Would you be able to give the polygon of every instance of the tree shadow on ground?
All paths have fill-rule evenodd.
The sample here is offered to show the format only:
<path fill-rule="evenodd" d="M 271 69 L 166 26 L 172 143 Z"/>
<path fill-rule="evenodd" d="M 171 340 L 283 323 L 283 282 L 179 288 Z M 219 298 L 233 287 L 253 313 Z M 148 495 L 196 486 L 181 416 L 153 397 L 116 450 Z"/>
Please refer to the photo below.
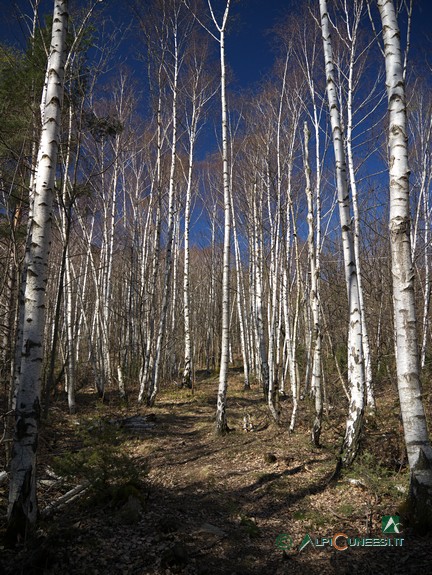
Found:
<path fill-rule="evenodd" d="M 130 442 L 132 461 L 140 465 L 145 452 L 151 469 L 144 488 L 145 502 L 137 516 L 129 517 L 110 500 L 83 499 L 67 507 L 48 522 L 41 523 L 38 537 L 26 548 L 4 552 L 4 572 L 11 574 L 78 575 L 164 575 L 175 573 L 186 575 L 240 575 L 291 574 L 310 575 L 391 573 L 395 575 L 406 575 L 422 569 L 427 573 L 432 559 L 431 539 L 407 536 L 404 547 L 355 548 L 339 551 L 331 547 L 298 549 L 304 535 L 309 532 L 312 537 L 330 537 L 342 530 L 352 536 L 364 536 L 333 517 L 322 524 L 304 521 L 299 530 L 294 531 L 296 509 L 314 512 L 312 496 L 319 498 L 332 497 L 327 491 L 334 462 L 332 455 L 301 443 L 301 429 L 294 438 L 283 428 L 271 428 L 260 434 L 236 432 L 218 440 L 213 436 L 212 411 L 201 404 L 199 413 L 194 402 L 182 401 L 174 404 L 163 400 L 152 412 L 156 414 L 155 427 L 147 432 L 126 436 L 121 446 L 126 450 Z M 288 550 L 277 546 L 277 536 L 283 533 L 291 534 L 294 545 Z M 275 465 L 266 464 L 262 455 L 269 448 L 277 455 Z M 248 405 L 257 405 L 261 400 L 254 395 Z M 242 409 L 237 396 L 233 402 Z M 382 537 L 381 532 L 370 536 Z"/>
<path fill-rule="evenodd" d="M 167 489 L 161 486 L 151 487 L 148 502 L 141 519 L 132 525 L 123 523 L 115 512 L 87 503 L 56 517 L 57 529 L 51 524 L 49 541 L 40 536 L 32 550 L 26 553 L 33 558 L 29 565 L 18 551 L 14 560 L 26 568 L 23 572 L 17 564 L 4 572 L 13 575 L 24 572 L 28 575 L 56 575 L 61 572 L 71 575 L 85 575 L 100 573 L 111 575 L 160 575 L 170 573 L 189 575 L 223 575 L 236 573 L 243 575 L 281 574 L 322 575 L 359 573 L 369 575 L 384 573 L 403 575 L 413 573 L 422 567 L 428 572 L 432 555 L 429 545 L 431 539 L 417 540 L 408 538 L 406 548 L 350 548 L 345 551 L 339 551 L 329 547 L 319 550 L 311 545 L 303 551 L 298 551 L 300 540 L 294 540 L 294 547 L 285 551 L 277 548 L 275 532 L 246 517 L 232 513 L 232 502 L 245 503 L 245 492 L 216 489 L 202 480 L 179 489 Z M 291 494 L 288 503 L 301 499 L 312 490 L 323 491 L 326 485 L 325 481 Z"/>

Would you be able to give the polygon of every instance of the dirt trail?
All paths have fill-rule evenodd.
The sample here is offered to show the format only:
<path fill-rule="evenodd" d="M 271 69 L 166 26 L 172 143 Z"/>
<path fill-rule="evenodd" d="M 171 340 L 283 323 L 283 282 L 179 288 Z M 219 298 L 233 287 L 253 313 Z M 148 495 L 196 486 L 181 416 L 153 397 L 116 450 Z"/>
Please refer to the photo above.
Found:
<path fill-rule="evenodd" d="M 146 416 L 152 413 L 152 426 L 140 433 L 123 433 L 121 449 L 143 474 L 143 497 L 130 497 L 116 508 L 111 501 L 88 500 L 70 506 L 40 528 L 40 545 L 14 555 L 7 550 L 4 563 L 6 572 L 19 573 L 18 559 L 30 574 L 29 557 L 35 573 L 79 575 L 154 575 L 176 573 L 187 575 L 317 574 L 370 573 L 411 573 L 423 566 L 426 573 L 432 560 L 431 538 L 417 538 L 404 533 L 404 547 L 353 547 L 340 551 L 328 545 L 320 548 L 310 544 L 300 552 L 299 545 L 308 533 L 313 540 L 343 532 L 349 537 L 383 538 L 381 516 L 395 514 L 406 484 L 406 473 L 389 473 L 381 480 L 384 467 L 362 464 L 335 484 L 328 481 L 334 469 L 335 451 L 343 431 L 326 423 L 322 449 L 311 448 L 307 420 L 300 421 L 297 432 L 289 436 L 286 421 L 278 428 L 269 422 L 259 391 L 242 392 L 240 381 L 234 377 L 230 387 L 229 425 L 235 429 L 224 438 L 214 438 L 213 429 L 215 382 L 212 378 L 201 383 L 195 394 L 179 390 L 167 390 L 161 394 L 157 406 L 150 410 L 140 409 L 137 413 Z M 74 444 L 73 431 L 80 421 L 79 417 L 67 417 L 67 425 L 55 433 L 58 423 L 53 422 L 51 431 L 45 433 L 45 459 L 61 445 L 63 449 Z M 107 423 L 132 412 L 111 405 L 101 410 L 100 421 Z M 245 413 L 249 414 L 256 431 L 244 433 L 241 422 Z M 49 493 L 43 491 L 41 498 L 48 501 Z M 284 402 L 286 420 L 290 406 Z M 386 438 L 387 448 L 393 440 Z"/>

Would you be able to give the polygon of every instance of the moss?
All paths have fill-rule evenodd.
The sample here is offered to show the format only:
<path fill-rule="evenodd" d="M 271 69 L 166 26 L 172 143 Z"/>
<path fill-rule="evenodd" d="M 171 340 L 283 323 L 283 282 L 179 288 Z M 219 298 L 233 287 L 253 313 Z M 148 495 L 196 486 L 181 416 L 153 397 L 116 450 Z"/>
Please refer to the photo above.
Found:
<path fill-rule="evenodd" d="M 328 520 L 326 516 L 322 514 L 320 510 L 314 509 L 310 509 L 300 508 L 293 514 L 293 518 L 298 521 L 301 521 L 305 523 L 310 527 L 316 528 L 321 527 L 327 524 Z"/>
<path fill-rule="evenodd" d="M 345 516 L 349 517 L 354 514 L 356 513 L 356 507 L 353 505 L 349 503 L 345 503 L 341 505 L 340 505 L 338 509 L 338 513 Z"/>

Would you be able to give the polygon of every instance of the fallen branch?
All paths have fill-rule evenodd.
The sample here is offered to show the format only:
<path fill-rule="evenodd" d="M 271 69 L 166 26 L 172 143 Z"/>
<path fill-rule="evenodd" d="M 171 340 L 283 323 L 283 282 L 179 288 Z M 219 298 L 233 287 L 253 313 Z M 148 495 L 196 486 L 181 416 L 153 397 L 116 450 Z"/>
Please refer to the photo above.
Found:
<path fill-rule="evenodd" d="M 62 508 L 66 505 L 70 503 L 82 495 L 88 488 L 90 484 L 88 481 L 84 484 L 78 485 L 69 491 L 58 499 L 48 505 L 41 513 L 41 518 L 47 518 L 56 511 Z"/>
<path fill-rule="evenodd" d="M 355 486 L 358 486 L 368 489 L 368 485 L 362 480 L 360 479 L 348 478 L 346 481 Z"/>

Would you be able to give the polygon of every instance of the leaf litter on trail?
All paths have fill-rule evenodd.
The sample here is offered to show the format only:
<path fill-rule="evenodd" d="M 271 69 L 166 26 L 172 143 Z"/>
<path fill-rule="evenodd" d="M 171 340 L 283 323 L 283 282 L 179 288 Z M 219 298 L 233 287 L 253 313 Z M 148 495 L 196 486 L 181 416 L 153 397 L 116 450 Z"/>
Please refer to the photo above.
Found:
<path fill-rule="evenodd" d="M 121 511 L 127 500 L 116 507 L 111 500 L 82 498 L 40 525 L 39 537 L 48 551 L 37 572 L 51 575 L 66 572 L 70 575 L 164 575 L 168 573 L 203 575 L 282 573 L 320 574 L 390 572 L 396 574 L 409 573 L 412 565 L 426 566 L 432 559 L 430 538 L 415 538 L 408 531 L 403 548 L 355 548 L 342 552 L 328 546 L 321 549 L 308 547 L 299 553 L 299 545 L 307 533 L 313 538 L 330 537 L 341 531 L 353 536 L 381 537 L 381 517 L 395 513 L 404 495 L 390 485 L 404 485 L 404 472 L 391 474 L 380 483 L 382 465 L 370 455 L 336 482 L 328 482 L 335 466 L 334 429 L 323 429 L 323 449 L 310 447 L 309 422 L 300 409 L 298 428 L 294 434 L 287 433 L 288 422 L 283 420 L 280 428 L 272 425 L 256 434 L 243 432 L 240 424 L 244 403 L 261 400 L 259 389 L 244 395 L 239 380 L 230 382 L 230 394 L 241 399 L 238 408 L 233 400 L 229 413 L 237 430 L 218 440 L 213 433 L 213 384 L 200 383 L 199 397 L 179 392 L 178 402 L 170 391 L 166 402 L 163 389 L 154 409 L 151 432 L 137 434 L 123 425 L 117 440 L 119 448 L 142 477 L 143 500 L 141 509 L 126 520 Z M 40 471 L 51 465 L 54 454 L 81 449 L 76 416 L 67 416 L 56 406 L 44 441 L 39 460 Z M 5 550 L 3 561 L 7 572 L 33 556 L 30 544 L 13 552 Z M 38 491 L 42 508 L 66 489 L 46 485 Z M 112 404 L 104 416 L 108 420 L 127 420 L 129 414 Z M 279 534 L 289 534 L 293 547 L 282 551 L 276 544 Z M 138 422 L 146 422 L 148 413 L 144 408 L 136 413 Z M 378 453 L 379 449 L 372 443 L 366 446 L 370 453 Z M 6 504 L 5 491 L 2 487 L 4 510 Z"/>

